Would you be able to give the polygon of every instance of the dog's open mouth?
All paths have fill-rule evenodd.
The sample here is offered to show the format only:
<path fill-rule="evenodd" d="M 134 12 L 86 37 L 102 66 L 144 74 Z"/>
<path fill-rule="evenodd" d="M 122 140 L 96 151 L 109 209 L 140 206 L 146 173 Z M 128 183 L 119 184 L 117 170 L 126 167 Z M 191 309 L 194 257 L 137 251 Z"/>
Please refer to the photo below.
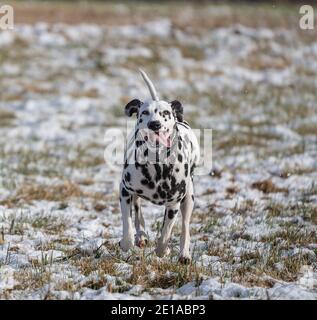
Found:
<path fill-rule="evenodd" d="M 141 129 L 139 133 L 141 134 L 142 138 L 142 140 L 146 141 L 148 145 L 149 144 L 155 146 L 159 145 L 164 146 L 168 148 L 170 148 L 172 143 L 172 139 L 170 133 L 167 131 L 158 130 L 160 131 L 154 131 L 147 129 Z"/>
<path fill-rule="evenodd" d="M 147 145 L 151 145 L 154 147 L 160 145 L 158 146 L 163 146 L 167 148 L 171 148 L 173 139 L 169 131 L 167 130 L 161 130 L 155 131 L 147 129 L 140 129 L 139 133 L 138 131 L 139 138 L 136 139 L 146 141 Z"/>
<path fill-rule="evenodd" d="M 154 141 L 158 142 L 163 145 L 167 147 L 170 147 L 171 145 L 171 138 L 169 133 L 165 131 L 166 132 L 161 131 L 163 132 L 154 132 L 155 134 L 154 138 L 157 139 Z"/>
<path fill-rule="evenodd" d="M 157 145 L 158 144 L 163 145 L 166 147 L 171 147 L 171 138 L 169 132 L 165 131 L 153 131 L 149 133 L 149 138 L 150 142 Z"/>

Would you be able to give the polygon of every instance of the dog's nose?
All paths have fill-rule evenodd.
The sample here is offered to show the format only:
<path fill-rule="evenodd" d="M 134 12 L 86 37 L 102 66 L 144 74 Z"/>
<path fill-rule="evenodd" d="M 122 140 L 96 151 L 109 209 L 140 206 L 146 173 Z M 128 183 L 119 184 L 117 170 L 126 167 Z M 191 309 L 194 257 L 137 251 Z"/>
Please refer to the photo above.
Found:
<path fill-rule="evenodd" d="M 148 128 L 154 131 L 158 131 L 161 127 L 161 125 L 160 121 L 152 121 L 148 123 Z"/>

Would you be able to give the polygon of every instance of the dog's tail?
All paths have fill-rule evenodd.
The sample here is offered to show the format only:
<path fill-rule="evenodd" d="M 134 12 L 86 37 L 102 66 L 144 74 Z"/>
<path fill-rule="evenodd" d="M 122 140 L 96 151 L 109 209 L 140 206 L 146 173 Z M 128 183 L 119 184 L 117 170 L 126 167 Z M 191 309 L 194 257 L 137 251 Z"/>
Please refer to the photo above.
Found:
<path fill-rule="evenodd" d="M 139 69 L 140 72 L 145 82 L 149 89 L 151 96 L 154 101 L 159 101 L 159 99 L 155 88 L 152 82 L 147 75 L 142 69 Z"/>

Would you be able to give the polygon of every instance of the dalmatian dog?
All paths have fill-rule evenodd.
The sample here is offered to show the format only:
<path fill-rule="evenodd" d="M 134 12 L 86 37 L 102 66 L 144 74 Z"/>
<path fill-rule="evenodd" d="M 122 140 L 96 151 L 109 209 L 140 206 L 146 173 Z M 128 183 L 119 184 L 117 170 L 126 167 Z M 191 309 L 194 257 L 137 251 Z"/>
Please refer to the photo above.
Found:
<path fill-rule="evenodd" d="M 199 160 L 199 145 L 195 135 L 183 117 L 183 107 L 179 101 L 167 102 L 159 99 L 153 84 L 144 71 L 140 70 L 142 76 L 149 89 L 152 99 L 144 102 L 137 99 L 130 101 L 125 108 L 125 114 L 130 117 L 135 114 L 137 119 L 135 129 L 131 139 L 125 148 L 124 165 L 120 187 L 120 202 L 123 226 L 123 237 L 119 244 L 123 251 L 127 251 L 135 245 L 139 247 L 145 247 L 148 241 L 145 229 L 145 224 L 140 203 L 141 198 L 158 205 L 165 206 L 165 214 L 161 232 L 156 249 L 156 254 L 161 257 L 169 253 L 168 244 L 178 213 L 181 212 L 182 220 L 179 263 L 189 264 L 191 260 L 190 249 L 190 221 L 194 205 L 193 176 L 193 171 Z M 135 232 L 133 227 L 132 216 L 132 208 L 134 208 L 135 216 Z"/>

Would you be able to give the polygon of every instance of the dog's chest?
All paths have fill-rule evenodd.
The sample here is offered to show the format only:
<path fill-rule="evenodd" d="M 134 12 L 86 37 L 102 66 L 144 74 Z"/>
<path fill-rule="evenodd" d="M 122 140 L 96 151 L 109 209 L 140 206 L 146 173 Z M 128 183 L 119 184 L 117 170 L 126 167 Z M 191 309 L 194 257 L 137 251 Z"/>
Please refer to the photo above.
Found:
<path fill-rule="evenodd" d="M 189 164 L 186 160 L 181 162 L 177 161 L 171 164 L 131 164 L 124 170 L 123 179 L 125 185 L 127 189 L 135 193 L 141 197 L 156 204 L 163 204 L 167 202 L 171 203 L 180 201 L 186 193 L 187 180 L 190 179 L 190 169 Z"/>
<path fill-rule="evenodd" d="M 196 145 L 194 136 L 187 125 L 179 124 L 176 129 L 177 134 L 170 149 L 165 150 L 162 158 L 160 153 L 155 152 L 155 149 L 151 149 L 148 143 L 140 142 L 136 141 L 136 148 L 126 149 L 125 159 L 125 163 L 123 171 L 122 180 L 124 186 L 126 190 L 143 198 L 150 201 L 155 204 L 162 205 L 168 203 L 175 203 L 181 201 L 186 194 L 188 184 L 192 176 L 194 167 L 197 162 L 197 150 L 193 147 Z M 159 153 L 158 159 L 163 161 L 156 161 Z"/>

